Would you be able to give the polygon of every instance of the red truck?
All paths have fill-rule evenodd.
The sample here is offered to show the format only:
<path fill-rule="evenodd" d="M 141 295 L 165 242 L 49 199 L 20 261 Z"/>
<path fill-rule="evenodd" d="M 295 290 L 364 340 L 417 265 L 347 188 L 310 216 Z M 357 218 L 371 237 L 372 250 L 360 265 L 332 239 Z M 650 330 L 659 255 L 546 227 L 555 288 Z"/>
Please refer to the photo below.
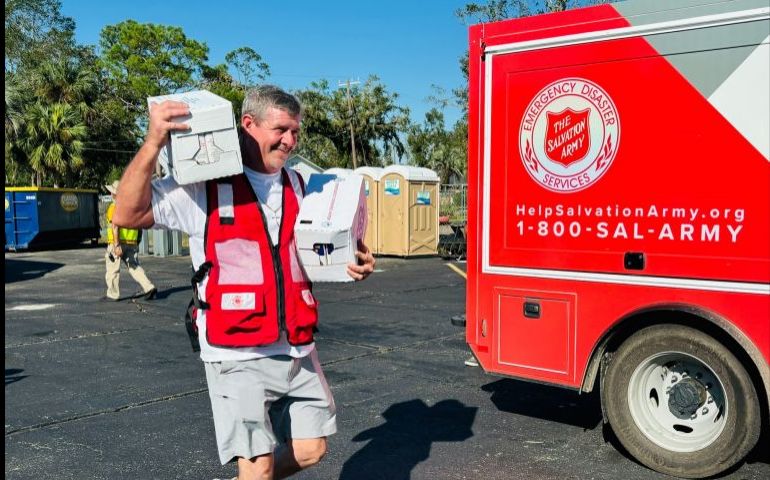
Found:
<path fill-rule="evenodd" d="M 467 282 L 466 340 L 486 372 L 589 392 L 599 387 L 604 418 L 623 447 L 640 462 L 657 471 L 688 478 L 710 477 L 738 463 L 754 448 L 767 425 L 770 378 L 770 13 L 767 0 L 686 0 L 671 2 L 638 0 L 472 26 L 470 32 Z"/>

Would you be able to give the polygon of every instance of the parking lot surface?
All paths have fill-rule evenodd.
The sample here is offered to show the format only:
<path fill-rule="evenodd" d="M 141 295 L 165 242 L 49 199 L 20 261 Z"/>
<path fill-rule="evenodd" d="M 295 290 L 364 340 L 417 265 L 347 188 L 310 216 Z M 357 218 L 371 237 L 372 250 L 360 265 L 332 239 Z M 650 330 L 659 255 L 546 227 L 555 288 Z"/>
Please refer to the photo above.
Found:
<path fill-rule="evenodd" d="M 317 284 L 314 289 L 320 304 L 319 355 L 338 407 L 338 433 L 330 438 L 328 455 L 319 465 L 293 477 L 300 479 L 670 479 L 640 466 L 607 442 L 597 396 L 491 376 L 462 363 L 469 356 L 462 329 L 452 326 L 449 317 L 465 311 L 465 280 L 439 258 L 378 258 L 376 274 L 357 284 Z M 236 467 L 219 465 L 202 363 L 190 348 L 181 316 L 191 294 L 189 257 L 142 257 L 143 266 L 160 291 L 156 300 L 128 299 L 118 302 L 99 302 L 104 292 L 103 248 L 77 248 L 5 254 L 5 475 L 7 479 L 195 479 L 232 478 Z M 723 479 L 770 479 L 767 444 Z M 126 272 L 121 279 L 122 294 L 128 296 L 138 288 Z"/>

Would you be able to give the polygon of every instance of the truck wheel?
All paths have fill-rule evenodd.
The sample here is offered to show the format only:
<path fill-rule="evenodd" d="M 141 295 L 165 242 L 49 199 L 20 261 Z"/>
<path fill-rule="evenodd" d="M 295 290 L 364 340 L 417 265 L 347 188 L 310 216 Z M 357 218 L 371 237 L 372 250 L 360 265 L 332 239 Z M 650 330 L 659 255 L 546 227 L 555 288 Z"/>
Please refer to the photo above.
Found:
<path fill-rule="evenodd" d="M 601 387 L 601 398 L 609 422 L 617 438 L 629 453 L 646 466 L 662 473 L 689 478 L 702 478 L 720 473 L 743 459 L 757 443 L 761 429 L 760 408 L 757 394 L 749 375 L 736 357 L 724 346 L 713 338 L 695 329 L 678 325 L 657 325 L 642 329 L 626 340 L 610 359 Z"/>

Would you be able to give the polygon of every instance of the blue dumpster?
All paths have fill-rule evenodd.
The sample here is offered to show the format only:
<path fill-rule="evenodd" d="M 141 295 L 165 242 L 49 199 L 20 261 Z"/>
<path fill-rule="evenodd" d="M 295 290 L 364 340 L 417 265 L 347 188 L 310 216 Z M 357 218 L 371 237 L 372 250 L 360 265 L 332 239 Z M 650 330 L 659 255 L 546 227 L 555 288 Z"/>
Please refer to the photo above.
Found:
<path fill-rule="evenodd" d="M 62 188 L 28 187 L 5 187 L 5 249 L 15 251 L 39 246 L 91 240 L 95 244 L 99 240 L 100 230 L 98 216 L 98 192 L 94 190 Z"/>

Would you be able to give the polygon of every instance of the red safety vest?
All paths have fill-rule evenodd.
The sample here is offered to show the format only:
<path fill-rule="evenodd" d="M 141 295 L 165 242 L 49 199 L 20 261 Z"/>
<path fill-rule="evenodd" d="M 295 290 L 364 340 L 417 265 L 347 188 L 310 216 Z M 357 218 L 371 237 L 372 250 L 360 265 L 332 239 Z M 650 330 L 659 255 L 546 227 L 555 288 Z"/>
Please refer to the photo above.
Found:
<path fill-rule="evenodd" d="M 279 244 L 274 246 L 268 231 L 267 222 L 256 195 L 244 174 L 207 182 L 207 222 L 205 232 L 205 247 L 206 261 L 194 278 L 202 279 L 207 270 L 208 276 L 204 302 L 199 302 L 206 311 L 206 331 L 209 344 L 227 347 L 251 347 L 268 345 L 278 340 L 281 331 L 286 331 L 290 345 L 304 345 L 313 342 L 313 335 L 317 322 L 317 304 L 311 292 L 311 285 L 298 258 L 294 234 L 294 226 L 298 213 L 304 187 L 299 176 L 282 168 L 283 200 Z M 301 191 L 295 190 L 291 176 L 295 176 Z"/>

